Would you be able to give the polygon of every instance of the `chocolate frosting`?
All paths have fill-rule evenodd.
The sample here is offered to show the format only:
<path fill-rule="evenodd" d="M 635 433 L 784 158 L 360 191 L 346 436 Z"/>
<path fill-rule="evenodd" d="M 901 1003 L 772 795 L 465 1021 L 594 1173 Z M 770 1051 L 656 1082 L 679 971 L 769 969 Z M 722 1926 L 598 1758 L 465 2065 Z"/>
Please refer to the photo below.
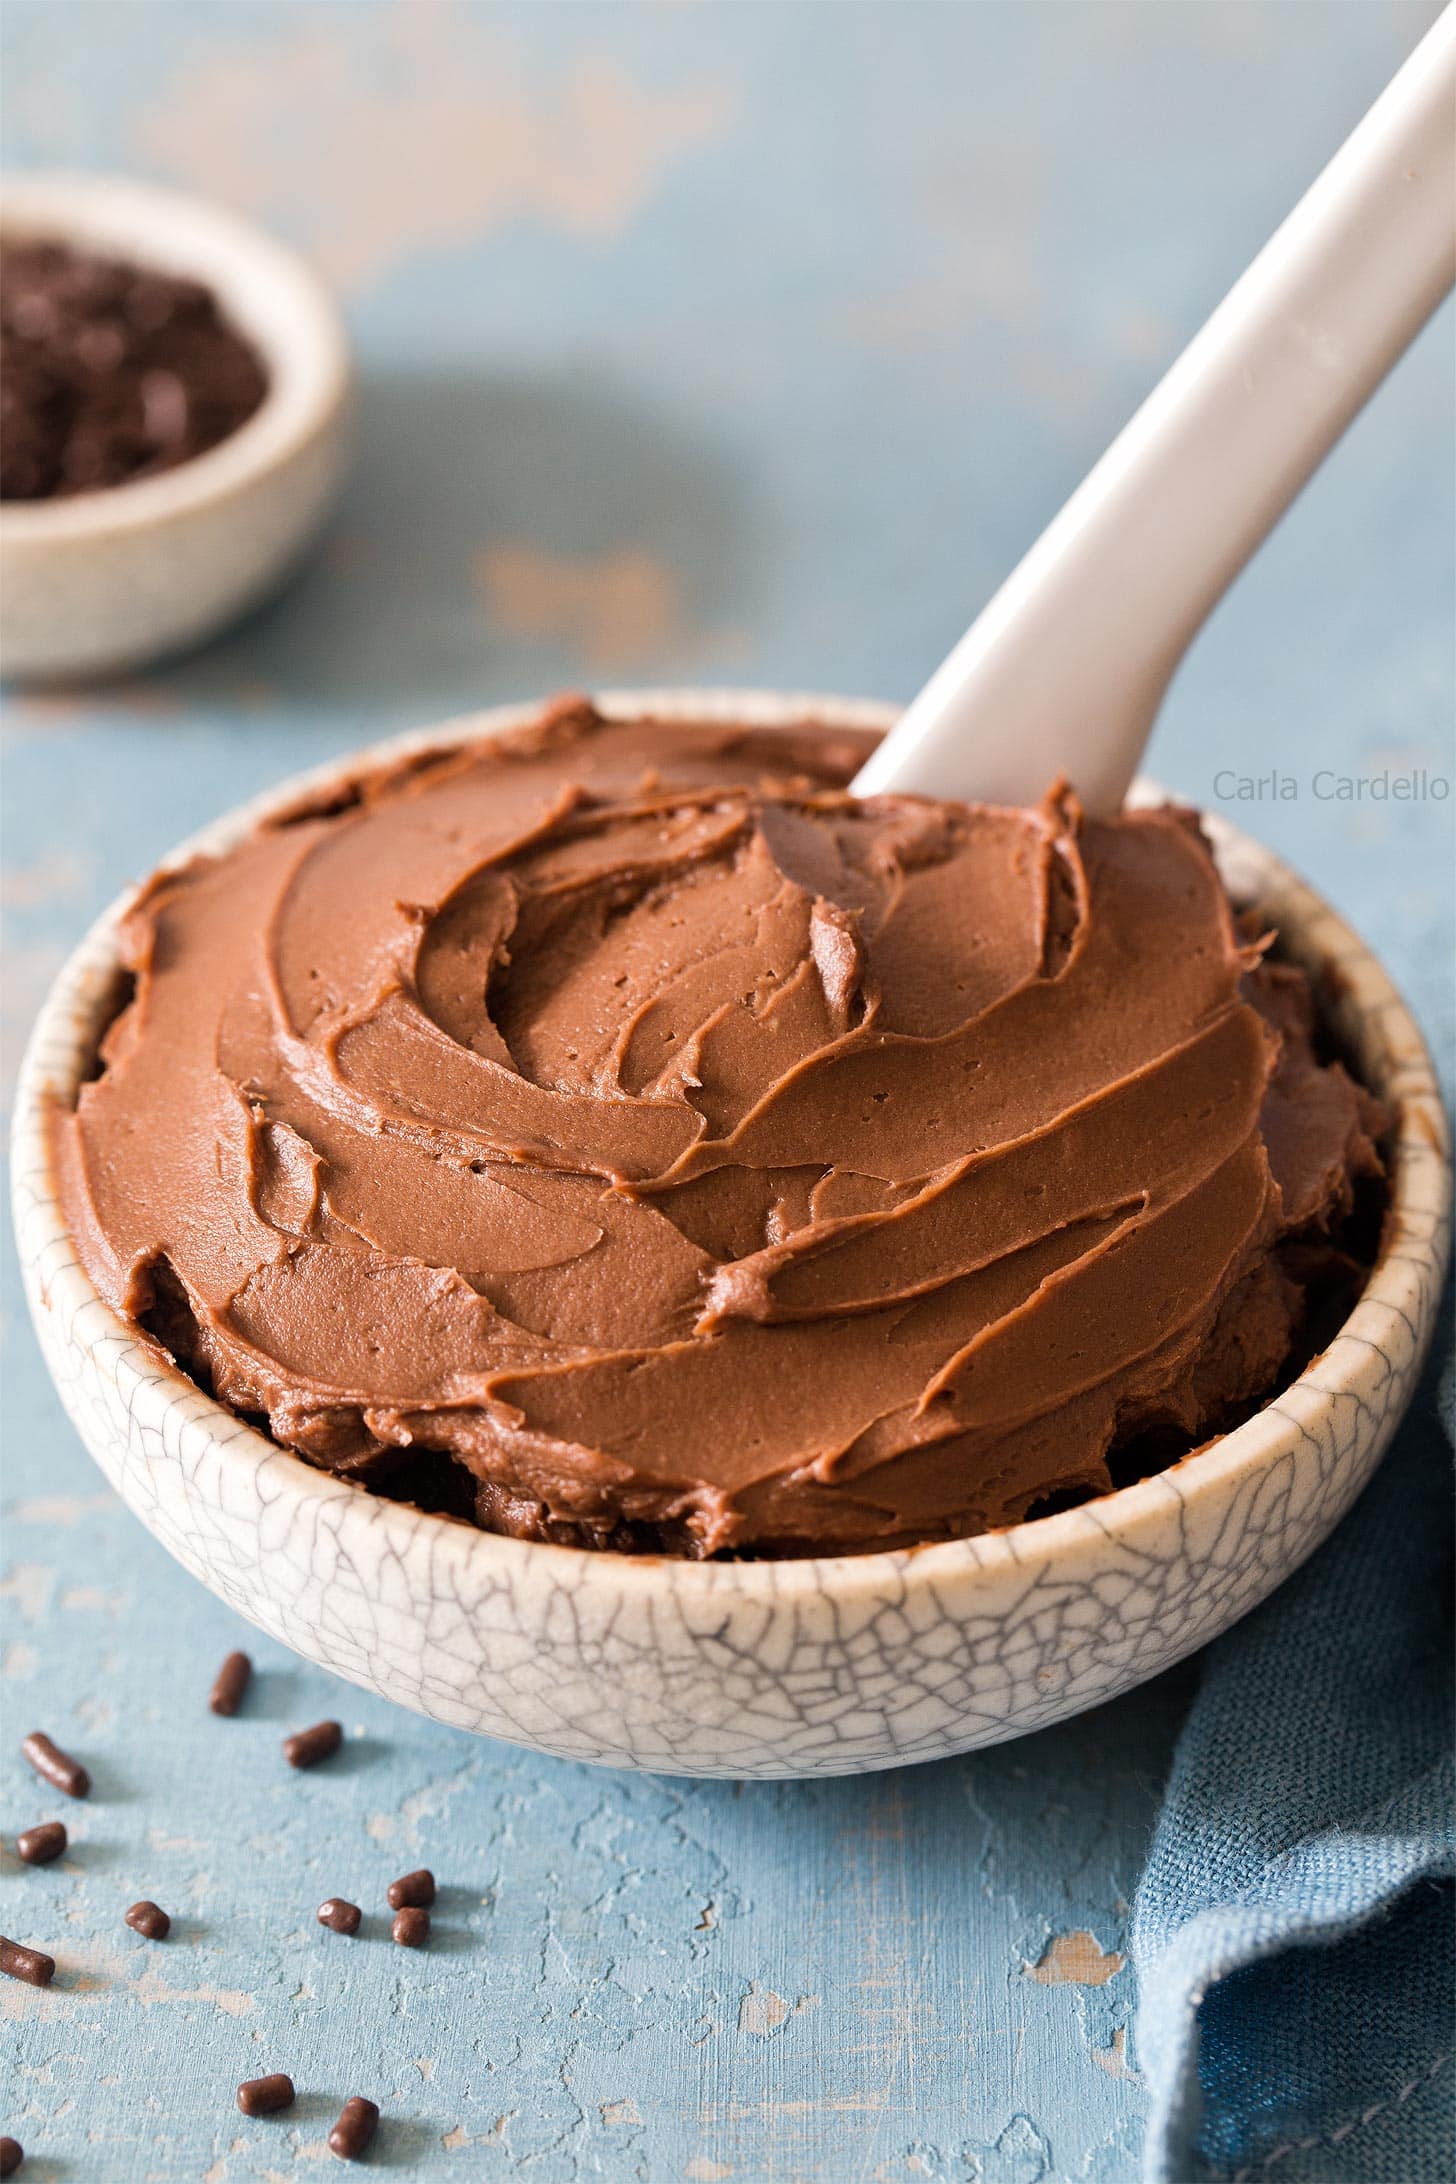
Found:
<path fill-rule="evenodd" d="M 1193 816 L 1167 808 L 1093 822 L 1061 787 L 1032 811 L 845 793 L 868 737 L 602 720 L 584 701 L 562 701 L 525 734 L 401 761 L 266 825 L 225 855 L 152 880 L 127 921 L 124 955 L 136 982 L 59 1137 L 66 1213 L 96 1286 L 233 1405 L 313 1463 L 521 1536 L 700 1553 L 859 1550 L 979 1531 L 1112 1484 L 1117 1453 L 1162 1433 L 1195 1444 L 1267 1393 L 1292 1350 L 1308 1283 L 1360 1175 L 1376 1172 L 1374 1103 L 1312 1052 L 1307 988 L 1235 921 Z"/>

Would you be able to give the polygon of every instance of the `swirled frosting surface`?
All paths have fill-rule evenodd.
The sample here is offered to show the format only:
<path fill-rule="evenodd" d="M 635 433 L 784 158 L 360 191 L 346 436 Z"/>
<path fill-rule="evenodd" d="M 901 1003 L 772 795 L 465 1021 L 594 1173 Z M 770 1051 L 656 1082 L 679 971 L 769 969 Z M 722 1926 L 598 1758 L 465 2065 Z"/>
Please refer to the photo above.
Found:
<path fill-rule="evenodd" d="M 979 1531 L 1111 1483 L 1117 1453 L 1164 1433 L 1192 1446 L 1269 1391 L 1297 1338 L 1308 1282 L 1325 1278 L 1355 1178 L 1376 1169 L 1373 1107 L 1340 1067 L 1314 1058 L 1303 978 L 1268 965 L 1235 920 L 1192 816 L 1170 808 L 1094 824 L 1063 791 L 1029 811 L 846 794 L 867 738 L 617 721 L 565 700 L 528 733 L 397 763 L 144 890 L 126 926 L 133 988 L 58 1139 L 67 1215 L 94 1281 L 224 1399 L 313 1463 L 521 1536 L 696 1553 L 846 1551 Z"/>

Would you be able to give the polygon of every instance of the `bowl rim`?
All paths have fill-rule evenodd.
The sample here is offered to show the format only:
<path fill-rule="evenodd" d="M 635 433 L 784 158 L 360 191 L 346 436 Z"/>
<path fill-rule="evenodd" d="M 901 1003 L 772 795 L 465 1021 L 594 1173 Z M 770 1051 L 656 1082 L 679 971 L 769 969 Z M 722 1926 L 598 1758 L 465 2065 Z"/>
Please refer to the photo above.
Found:
<path fill-rule="evenodd" d="M 1433 1066 L 1410 1009 L 1370 949 L 1313 889 L 1268 849 L 1215 814 L 1202 816 L 1227 883 L 1292 922 L 1293 953 L 1322 968 L 1377 1029 L 1387 1053 L 1385 1096 L 1395 1108 L 1390 1209 L 1375 1267 L 1351 1312 L 1324 1350 L 1242 1424 L 1156 1474 L 1083 1504 L 995 1532 L 868 1553 L 725 1563 L 656 1555 L 622 1555 L 489 1533 L 463 1521 L 366 1494 L 355 1484 L 314 1468 L 216 1401 L 98 1295 L 78 1261 L 61 1210 L 47 1123 L 56 1103 L 73 1094 L 116 974 L 115 931 L 144 880 L 122 892 L 93 924 L 62 967 L 34 1024 L 20 1069 L 12 1135 L 17 1230 L 27 1283 L 40 1290 L 60 1272 L 92 1327 L 103 1324 L 108 1373 L 151 1382 L 190 1439 L 204 1426 L 224 1464 L 269 1467 L 268 1496 L 286 1491 L 335 1527 L 368 1517 L 368 1559 L 418 1556 L 422 1536 L 432 1564 L 487 1560 L 513 1582 L 610 1583 L 629 1598 L 654 1592 L 666 1571 L 682 1604 L 724 1595 L 778 1607 L 803 1596 L 883 1599 L 887 1588 L 1047 1567 L 1060 1553 L 1076 1554 L 1097 1534 L 1108 1546 L 1204 1496 L 1243 1484 L 1309 1433 L 1334 1402 L 1362 1399 L 1356 1382 L 1394 1314 L 1422 1347 L 1433 1325 L 1441 1288 L 1428 1274 L 1443 1245 L 1450 1172 L 1445 1112 Z M 309 769 L 233 808 L 174 848 L 152 869 L 163 872 L 227 849 L 262 820 L 405 755 L 488 738 L 539 719 L 543 700 L 490 708 L 391 736 Z M 752 725 L 888 728 L 901 708 L 875 699 L 718 688 L 610 689 L 592 700 L 608 716 Z M 1140 779 L 1130 802 L 1168 801 L 1168 793 Z M 59 1241 L 69 1254 L 58 1270 L 51 1249 Z M 30 1203 L 20 1218 L 22 1183 Z"/>
<path fill-rule="evenodd" d="M 303 255 L 243 216 L 200 196 L 126 176 L 66 170 L 32 170 L 0 175 L 0 234 L 70 242 L 199 279 L 213 292 L 227 317 L 259 351 L 269 376 L 263 400 L 253 415 L 214 447 L 154 476 L 50 500 L 0 502 L 0 542 L 10 552 L 110 539 L 187 518 L 276 472 L 328 429 L 348 401 L 352 375 L 343 317 L 327 285 Z"/>

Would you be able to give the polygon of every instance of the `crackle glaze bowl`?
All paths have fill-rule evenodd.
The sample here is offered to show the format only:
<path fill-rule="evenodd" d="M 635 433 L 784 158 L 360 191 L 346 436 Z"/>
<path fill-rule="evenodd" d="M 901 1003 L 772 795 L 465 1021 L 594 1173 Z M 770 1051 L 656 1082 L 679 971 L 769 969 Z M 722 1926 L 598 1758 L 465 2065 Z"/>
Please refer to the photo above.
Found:
<path fill-rule="evenodd" d="M 1241 1427 L 1165 1472 L 1091 1503 L 995 1534 L 905 1551 L 788 1562 L 696 1563 L 525 1543 L 378 1498 L 310 1467 L 213 1401 L 101 1301 L 79 1265 L 60 1212 L 48 1143 L 47 1110 L 73 1098 L 114 999 L 118 905 L 99 921 L 68 963 L 39 1019 L 26 1060 L 16 1125 L 15 1210 L 27 1288 L 42 1347 L 65 1407 L 91 1453 L 133 1511 L 187 1569 L 270 1635 L 349 1680 L 459 1728 L 606 1765 L 702 1776 L 797 1777 L 865 1771 L 936 1758 L 1017 1736 L 1122 1693 L 1225 1631 L 1304 1560 L 1352 1504 L 1385 1450 L 1411 1391 L 1438 1311 L 1448 1209 L 1444 1117 L 1421 1035 L 1377 960 L 1319 898 L 1260 847 L 1221 823 L 1210 827 L 1228 884 L 1279 927 L 1284 951 L 1311 971 L 1331 1028 L 1393 1112 L 1391 1209 L 1378 1262 L 1357 1305 L 1326 1351 Z M 638 692 L 603 697 L 607 711 L 650 710 L 660 717 L 889 726 L 893 709 L 863 703 L 728 692 Z M 341 771 L 334 767 L 284 788 L 201 834 L 176 857 L 226 848 L 262 816 Z M 499 710 L 379 747 L 378 757 L 491 733 L 534 718 L 535 706 Z"/>
<path fill-rule="evenodd" d="M 350 371 L 342 320 L 324 285 L 301 257 L 246 220 L 189 195 L 117 178 L 66 174 L 8 176 L 0 188 L 0 234 L 58 241 L 205 282 L 233 324 L 250 339 L 268 370 L 268 390 L 256 414 L 220 444 L 173 469 L 100 491 L 0 506 L 0 664 L 8 678 L 37 681 L 119 672 L 200 641 L 259 601 L 282 579 L 319 529 L 341 480 L 346 450 Z"/>

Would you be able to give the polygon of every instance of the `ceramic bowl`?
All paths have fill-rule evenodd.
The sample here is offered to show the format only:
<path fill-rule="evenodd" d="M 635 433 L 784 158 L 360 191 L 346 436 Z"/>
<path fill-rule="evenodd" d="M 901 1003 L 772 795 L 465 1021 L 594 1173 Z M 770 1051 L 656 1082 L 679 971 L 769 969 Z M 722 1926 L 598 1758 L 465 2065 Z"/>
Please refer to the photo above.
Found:
<path fill-rule="evenodd" d="M 349 388 L 348 354 L 337 308 L 306 262 L 260 230 L 209 203 L 132 181 L 61 174 L 10 177 L 0 191 L 0 233 L 61 240 L 205 282 L 234 324 L 252 340 L 269 370 L 269 390 L 255 415 L 216 448 L 167 472 L 112 488 L 50 501 L 0 503 L 0 665 L 9 678 L 39 680 L 127 670 L 209 636 L 272 590 L 317 531 L 343 472 Z"/>
<path fill-rule="evenodd" d="M 1257 845 L 1220 824 L 1213 834 L 1230 886 L 1278 925 L 1284 949 L 1314 972 L 1334 1030 L 1394 1112 L 1392 1206 L 1384 1247 L 1361 1300 L 1330 1347 L 1244 1426 L 1162 1474 L 1090 1504 L 991 1535 L 904 1551 L 791 1562 L 705 1564 L 523 1543 L 379 1499 L 312 1469 L 211 1400 L 100 1300 L 77 1261 L 59 1209 L 45 1123 L 50 1107 L 72 1099 L 114 998 L 116 907 L 95 926 L 64 970 L 37 1024 L 24 1069 L 16 1129 L 15 1206 L 25 1277 L 41 1344 L 63 1402 L 92 1455 L 137 1515 L 184 1566 L 270 1635 L 354 1682 L 452 1725 L 579 1760 L 701 1776 L 811 1777 L 933 1759 L 1021 1734 L 1117 1695 L 1206 1643 L 1260 1601 L 1318 1545 L 1354 1500 L 1387 1446 L 1415 1380 L 1438 1308 L 1448 1207 L 1443 1110 L 1418 1030 L 1378 962 L 1317 896 Z M 673 717 L 888 726 L 887 707 L 736 692 L 609 695 L 603 708 Z M 334 766 L 221 821 L 178 854 L 224 850 L 264 813 L 339 773 Z M 378 747 L 378 757 L 495 732 L 533 718 L 535 707 L 501 710 Z"/>

